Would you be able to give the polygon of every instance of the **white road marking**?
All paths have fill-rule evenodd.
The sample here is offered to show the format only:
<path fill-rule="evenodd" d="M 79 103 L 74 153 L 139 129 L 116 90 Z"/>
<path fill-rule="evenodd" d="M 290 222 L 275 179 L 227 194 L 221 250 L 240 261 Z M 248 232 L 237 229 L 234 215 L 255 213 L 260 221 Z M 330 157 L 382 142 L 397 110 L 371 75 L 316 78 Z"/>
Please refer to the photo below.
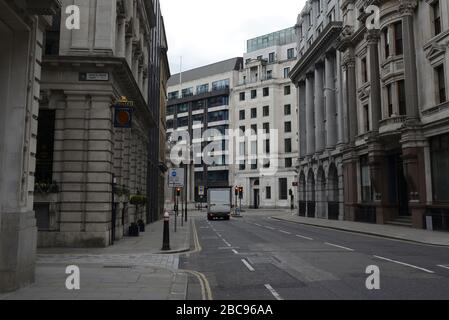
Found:
<path fill-rule="evenodd" d="M 231 244 L 224 239 L 222 239 L 225 244 L 229 247 L 232 247 Z"/>
<path fill-rule="evenodd" d="M 449 266 L 445 265 L 439 265 L 437 266 L 441 268 L 448 269 L 449 271 Z"/>
<path fill-rule="evenodd" d="M 434 274 L 434 272 L 430 270 L 426 269 L 413 265 L 401 262 L 394 260 L 379 256 L 373 256 L 376 258 L 387 261 L 402 265 L 417 269 L 431 274 Z"/>
<path fill-rule="evenodd" d="M 233 249 L 232 250 L 233 253 L 238 255 L 239 254 L 237 250 Z"/>
<path fill-rule="evenodd" d="M 342 249 L 353 252 L 354 251 L 356 250 L 349 248 L 338 245 L 333 244 L 331 243 L 327 243 L 327 242 L 324 244 L 331 246 Z"/>
<path fill-rule="evenodd" d="M 263 226 L 261 225 L 256 223 L 255 225 L 261 227 Z"/>
<path fill-rule="evenodd" d="M 271 230 L 275 230 L 275 228 L 267 226 L 264 227 Z"/>
<path fill-rule="evenodd" d="M 288 234 L 290 235 L 291 233 L 283 230 L 279 230 L 281 233 Z"/>
<path fill-rule="evenodd" d="M 249 271 L 254 272 L 255 270 L 245 259 L 241 259 L 241 260 L 244 264 L 249 270 Z"/>
<path fill-rule="evenodd" d="M 296 237 L 297 237 L 308 240 L 313 241 L 313 239 L 312 238 L 300 235 L 296 235 Z"/>
<path fill-rule="evenodd" d="M 276 299 L 277 300 L 283 300 L 283 298 L 274 290 L 270 284 L 265 284 L 265 286 Z"/>

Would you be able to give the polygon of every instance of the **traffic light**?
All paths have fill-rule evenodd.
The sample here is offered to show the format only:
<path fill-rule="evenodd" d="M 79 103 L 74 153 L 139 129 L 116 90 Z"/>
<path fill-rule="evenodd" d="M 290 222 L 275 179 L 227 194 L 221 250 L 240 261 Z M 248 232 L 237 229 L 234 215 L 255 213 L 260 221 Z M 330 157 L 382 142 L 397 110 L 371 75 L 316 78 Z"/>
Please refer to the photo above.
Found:
<path fill-rule="evenodd" d="M 239 187 L 235 187 L 235 196 L 238 196 L 239 194 Z"/>
<path fill-rule="evenodd" d="M 177 187 L 179 188 L 176 188 L 176 195 L 179 196 L 181 195 L 181 188 Z"/>
<path fill-rule="evenodd" d="M 239 198 L 242 199 L 243 199 L 243 187 L 239 187 Z"/>

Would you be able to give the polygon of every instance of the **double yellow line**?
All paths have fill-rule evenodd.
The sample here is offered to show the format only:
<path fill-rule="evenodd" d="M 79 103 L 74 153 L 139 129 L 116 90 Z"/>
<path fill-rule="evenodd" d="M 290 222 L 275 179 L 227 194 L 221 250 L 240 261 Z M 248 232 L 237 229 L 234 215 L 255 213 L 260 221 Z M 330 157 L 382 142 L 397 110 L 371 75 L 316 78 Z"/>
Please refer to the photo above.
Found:
<path fill-rule="evenodd" d="M 212 292 L 210 286 L 209 282 L 204 274 L 196 271 L 190 270 L 180 270 L 180 272 L 182 272 L 190 274 L 194 276 L 198 279 L 199 282 L 201 287 L 202 299 L 205 300 L 213 300 Z M 202 251 L 202 248 L 200 244 L 196 227 L 195 221 L 193 219 L 191 220 L 191 224 L 193 235 L 193 237 L 195 248 L 194 250 L 187 253 L 188 254 L 194 253 L 198 253 Z"/>

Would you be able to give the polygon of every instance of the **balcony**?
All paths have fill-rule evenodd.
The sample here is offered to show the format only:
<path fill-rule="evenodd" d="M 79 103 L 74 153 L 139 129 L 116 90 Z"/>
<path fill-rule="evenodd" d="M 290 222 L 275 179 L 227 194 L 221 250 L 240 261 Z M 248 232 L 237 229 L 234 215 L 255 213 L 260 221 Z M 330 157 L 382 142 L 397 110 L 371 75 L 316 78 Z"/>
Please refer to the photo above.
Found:
<path fill-rule="evenodd" d="M 246 85 L 253 84 L 265 81 L 275 80 L 278 79 L 272 76 L 265 76 L 263 77 L 256 77 L 249 79 L 247 79 L 239 81 L 238 86 L 242 86 Z"/>
<path fill-rule="evenodd" d="M 60 10 L 61 6 L 61 2 L 58 0 L 26 0 L 27 9 L 30 14 L 41 15 L 56 15 Z"/>
<path fill-rule="evenodd" d="M 397 134 L 397 131 L 402 127 L 406 120 L 406 116 L 404 115 L 400 115 L 402 116 L 395 116 L 385 119 L 381 120 L 379 123 L 379 133 L 382 134 L 388 134 L 392 133 Z"/>

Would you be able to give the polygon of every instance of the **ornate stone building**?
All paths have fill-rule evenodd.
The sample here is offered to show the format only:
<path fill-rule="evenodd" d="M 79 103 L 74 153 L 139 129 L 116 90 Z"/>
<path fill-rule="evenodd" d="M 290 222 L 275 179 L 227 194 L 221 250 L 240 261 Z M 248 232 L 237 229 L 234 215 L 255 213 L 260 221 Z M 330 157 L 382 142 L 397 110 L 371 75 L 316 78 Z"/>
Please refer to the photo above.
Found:
<path fill-rule="evenodd" d="M 318 216 L 326 217 L 324 207 L 320 205 L 320 192 L 331 203 L 330 195 L 337 184 L 343 190 L 345 206 L 340 206 L 340 219 L 383 224 L 393 224 L 438 230 L 449 230 L 449 124 L 448 77 L 449 9 L 448 1 L 386 0 L 347 0 L 335 1 L 335 13 L 328 13 L 328 23 L 320 27 L 320 17 L 334 2 L 310 0 L 298 19 L 298 29 L 300 60 L 290 75 L 298 85 L 300 108 L 300 170 L 308 169 L 300 177 L 300 189 L 303 193 L 301 214 L 307 213 L 316 206 Z M 336 49 L 336 87 L 326 85 L 332 75 L 326 72 L 326 62 L 329 56 L 329 48 Z M 339 183 L 333 183 L 325 169 L 327 163 L 334 161 Z M 331 148 L 329 156 L 319 151 L 336 142 L 337 148 Z M 324 71 L 319 63 L 319 53 L 324 57 Z M 371 4 L 379 9 L 379 21 L 375 21 L 376 13 Z M 336 128 L 328 119 L 336 114 Z M 306 68 L 311 64 L 315 70 Z"/>
<path fill-rule="evenodd" d="M 298 19 L 296 30 L 298 45 L 298 62 L 290 73 L 290 77 L 297 87 L 298 96 L 299 136 L 299 214 L 304 216 L 338 220 L 344 218 L 343 209 L 342 149 L 345 142 L 344 127 L 343 97 L 341 85 L 342 73 L 340 68 L 341 62 L 341 53 L 336 50 L 337 40 L 343 25 L 340 13 L 340 1 L 335 0 L 329 1 L 312 0 L 307 2 Z"/>
<path fill-rule="evenodd" d="M 34 280 L 34 270 L 37 232 L 36 221 L 33 210 L 33 197 L 36 154 L 37 121 L 39 114 L 39 98 L 41 75 L 42 53 L 44 49 L 44 36 L 47 28 L 51 26 L 53 17 L 60 9 L 60 1 L 10 1 L 0 0 L 0 7 L 0 122 L 0 292 L 11 291 Z"/>
<path fill-rule="evenodd" d="M 40 182 L 54 181 L 60 191 L 54 194 L 41 194 L 35 204 L 38 227 L 38 245 L 43 247 L 54 246 L 84 247 L 89 246 L 107 246 L 126 235 L 130 224 L 142 220 L 147 223 L 157 220 L 159 216 L 158 202 L 162 192 L 159 188 L 159 130 L 161 70 L 160 63 L 167 51 L 161 50 L 161 42 L 163 25 L 158 1 L 122 1 L 99 0 L 94 3 L 89 1 L 79 1 L 82 27 L 78 30 L 70 30 L 64 27 L 64 11 L 60 20 L 47 35 L 44 58 L 42 62 L 43 71 L 40 99 L 41 122 L 38 138 L 38 154 L 36 174 Z M 113 105 L 123 96 L 134 102 L 131 128 L 116 128 Z M 146 196 L 146 203 L 138 205 L 130 203 L 130 195 Z M 62 5 L 72 4 L 70 0 L 64 0 Z"/>

